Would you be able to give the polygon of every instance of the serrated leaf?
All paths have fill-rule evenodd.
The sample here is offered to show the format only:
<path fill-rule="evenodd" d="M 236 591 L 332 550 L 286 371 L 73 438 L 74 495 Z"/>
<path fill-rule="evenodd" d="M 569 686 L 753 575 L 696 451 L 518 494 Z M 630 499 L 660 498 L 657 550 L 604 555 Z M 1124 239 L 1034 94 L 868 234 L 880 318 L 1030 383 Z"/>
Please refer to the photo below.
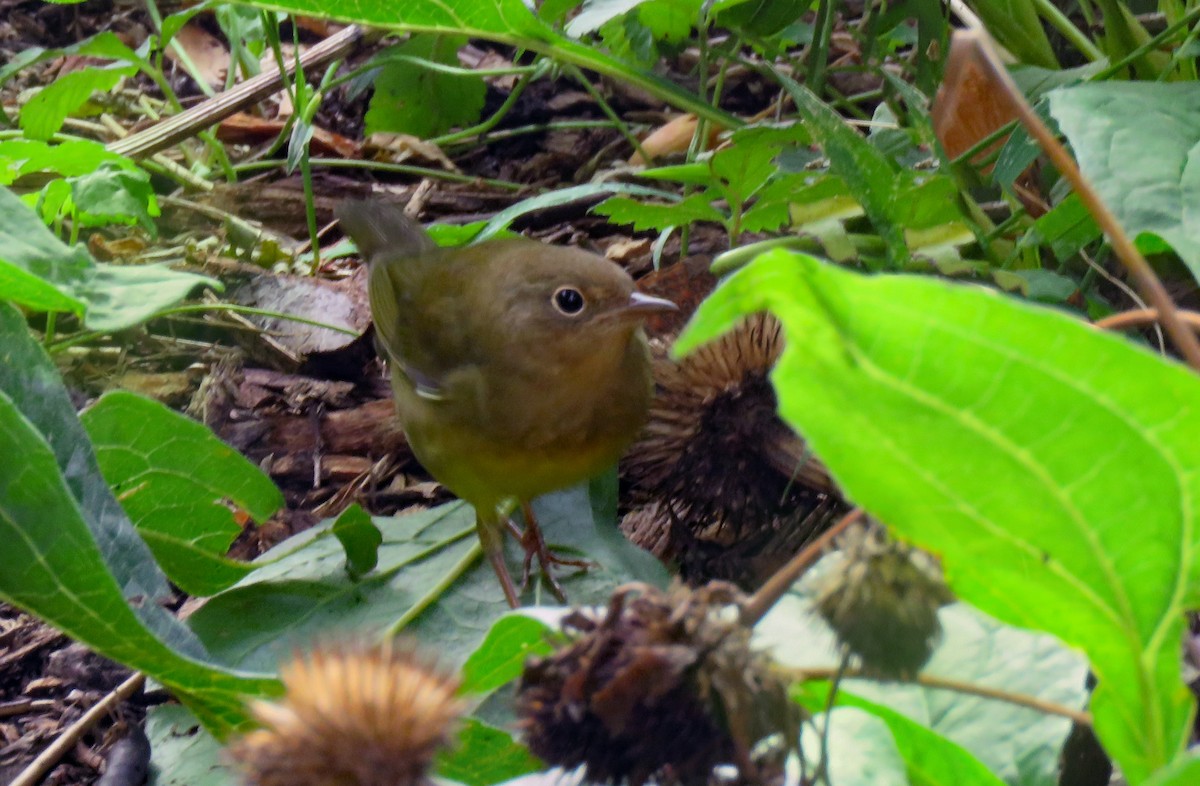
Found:
<path fill-rule="evenodd" d="M 1055 90 L 1048 94 L 1050 112 L 1069 141 L 1082 170 L 1127 231 L 1134 237 L 1141 233 L 1154 233 L 1171 245 L 1193 274 L 1200 278 L 1200 223 L 1193 214 L 1200 203 L 1200 159 L 1200 85 L 1193 83 L 1144 83 L 1102 82 Z M 1145 144 L 1145 129 L 1154 128 L 1154 145 Z"/>
<path fill-rule="evenodd" d="M 669 227 L 684 226 L 700 221 L 721 222 L 725 220 L 724 216 L 712 206 L 710 198 L 703 194 L 694 194 L 678 202 L 669 204 L 645 202 L 619 196 L 611 197 L 593 208 L 593 212 L 608 217 L 612 224 L 630 225 L 637 231 L 665 229 Z"/>
<path fill-rule="evenodd" d="M 1133 784 L 1176 757 L 1186 743 L 1196 704 L 1181 679 L 1177 649 L 1185 610 L 1200 602 L 1196 498 L 1200 495 L 1200 408 L 1200 379 L 1182 367 L 1062 314 L 975 288 L 915 277 L 856 275 L 802 255 L 778 251 L 765 254 L 725 282 L 702 307 L 675 349 L 682 353 L 731 326 L 738 316 L 767 308 L 781 318 L 788 334 L 805 340 L 788 345 L 773 375 L 783 417 L 807 439 L 847 494 L 903 536 L 942 555 L 950 584 L 959 597 L 1011 624 L 1047 631 L 1086 651 L 1099 681 L 1092 703 L 1097 735 Z"/>
<path fill-rule="evenodd" d="M 125 391 L 108 392 L 82 413 L 81 419 L 92 440 L 101 472 L 168 577 L 192 596 L 209 596 L 235 583 L 253 568 L 249 565 L 226 559 L 225 554 L 242 530 L 226 503 L 233 503 L 261 523 L 283 504 L 282 494 L 262 471 L 201 424 L 178 414 L 162 404 Z"/>
<path fill-rule="evenodd" d="M 246 722 L 242 694 L 259 695 L 274 690 L 274 680 L 226 671 L 211 665 L 201 644 L 165 607 L 172 595 L 149 550 L 139 538 L 101 475 L 89 442 L 52 362 L 33 340 L 19 311 L 0 303 L 0 455 L 21 458 L 0 468 L 0 541 L 5 544 L 4 559 L 0 560 L 0 598 L 37 616 L 101 654 L 143 672 L 162 683 L 195 712 L 207 726 L 221 734 Z"/>
<path fill-rule="evenodd" d="M 847 125 L 842 118 L 807 88 L 784 76 L 777 76 L 796 102 L 797 109 L 808 120 L 807 127 L 829 158 L 831 171 L 841 177 L 852 195 L 862 206 L 867 216 L 886 244 L 889 264 L 896 269 L 902 268 L 907 259 L 907 249 L 904 243 L 902 224 L 894 214 L 897 203 L 893 196 L 893 186 L 897 175 L 887 158 L 865 139 Z"/>
<path fill-rule="evenodd" d="M 366 133 L 389 132 L 411 134 L 423 139 L 440 135 L 457 126 L 465 127 L 478 122 L 487 88 L 481 78 L 435 71 L 407 60 L 386 59 L 375 81 L 375 89 L 365 119 Z M 460 36 L 416 35 L 393 48 L 391 52 L 445 64 L 458 65 L 456 52 L 466 40 Z"/>

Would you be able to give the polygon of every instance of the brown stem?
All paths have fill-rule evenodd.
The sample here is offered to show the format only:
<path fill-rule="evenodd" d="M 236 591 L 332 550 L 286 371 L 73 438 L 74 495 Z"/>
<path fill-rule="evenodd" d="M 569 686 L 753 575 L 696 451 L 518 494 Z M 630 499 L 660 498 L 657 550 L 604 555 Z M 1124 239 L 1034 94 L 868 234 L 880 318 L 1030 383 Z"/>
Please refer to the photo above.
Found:
<path fill-rule="evenodd" d="M 1112 248 L 1129 272 L 1146 300 L 1158 310 L 1164 328 L 1185 360 L 1194 369 L 1200 372 L 1200 341 L 1185 324 L 1162 283 L 1095 190 L 1084 176 L 1071 156 L 1024 98 L 996 53 L 989 34 L 981 27 L 971 27 L 954 32 L 946 67 L 947 74 L 964 68 L 980 67 L 1010 103 L 1013 111 L 1056 168 L 1068 181 L 1107 236 Z"/>
<path fill-rule="evenodd" d="M 1068 718 L 1081 725 L 1091 726 L 1092 720 L 1090 713 L 1045 700 L 1026 694 L 1016 693 L 980 684 L 926 674 L 918 674 L 911 682 L 928 688 L 949 690 L 957 692 L 1005 702 L 1050 714 Z M 789 669 L 788 673 L 797 681 L 830 680 L 837 678 L 856 678 L 865 676 L 861 669 L 842 669 L 830 667 L 828 668 L 805 668 Z"/>
<path fill-rule="evenodd" d="M 820 555 L 825 548 L 842 532 L 866 514 L 861 508 L 854 508 L 828 530 L 811 542 L 786 564 L 770 577 L 764 585 L 756 591 L 742 607 L 740 618 L 741 623 L 747 627 L 757 624 Z"/>
<path fill-rule="evenodd" d="M 1159 321 L 1159 311 L 1154 308 L 1139 308 L 1113 314 L 1097 320 L 1093 324 L 1097 327 L 1112 330 L 1121 330 L 1132 327 L 1142 327 L 1153 324 Z M 1200 312 L 1179 309 L 1177 312 L 1181 320 L 1195 331 L 1200 331 Z"/>

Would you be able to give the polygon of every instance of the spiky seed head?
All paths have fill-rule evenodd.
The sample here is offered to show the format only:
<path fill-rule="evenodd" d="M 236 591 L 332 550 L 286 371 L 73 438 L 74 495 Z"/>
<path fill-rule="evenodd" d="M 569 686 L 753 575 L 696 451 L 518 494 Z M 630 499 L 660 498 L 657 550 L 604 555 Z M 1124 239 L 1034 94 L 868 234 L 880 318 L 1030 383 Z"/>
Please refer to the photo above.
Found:
<path fill-rule="evenodd" d="M 662 784 L 704 784 L 718 764 L 732 763 L 744 774 L 763 765 L 749 754 L 756 743 L 776 733 L 793 741 L 798 723 L 795 706 L 787 698 L 785 685 L 764 657 L 749 648 L 750 631 L 737 621 L 736 606 L 742 598 L 734 586 L 716 581 L 694 591 L 677 584 L 667 593 L 642 585 L 630 585 L 616 591 L 605 615 L 575 612 L 564 622 L 565 640 L 554 654 L 528 662 L 518 689 L 518 711 L 530 749 L 545 761 L 571 769 L 584 765 L 588 782 L 641 785 L 651 779 Z"/>
<path fill-rule="evenodd" d="M 816 602 L 817 611 L 833 629 L 839 641 L 854 656 L 866 674 L 885 679 L 907 679 L 913 677 L 927 662 L 941 635 L 938 609 L 954 599 L 941 577 L 940 566 L 925 552 L 893 539 L 880 526 L 861 526 L 848 531 L 842 539 L 843 560 L 827 579 Z"/>
<path fill-rule="evenodd" d="M 262 727 L 232 742 L 228 752 L 249 786 L 418 786 L 428 782 L 427 773 L 437 751 L 449 743 L 456 722 L 465 708 L 456 695 L 459 680 L 442 670 L 407 645 L 390 643 L 371 646 L 360 644 L 323 647 L 296 657 L 280 671 L 286 694 L 278 701 L 254 701 L 250 712 Z"/>

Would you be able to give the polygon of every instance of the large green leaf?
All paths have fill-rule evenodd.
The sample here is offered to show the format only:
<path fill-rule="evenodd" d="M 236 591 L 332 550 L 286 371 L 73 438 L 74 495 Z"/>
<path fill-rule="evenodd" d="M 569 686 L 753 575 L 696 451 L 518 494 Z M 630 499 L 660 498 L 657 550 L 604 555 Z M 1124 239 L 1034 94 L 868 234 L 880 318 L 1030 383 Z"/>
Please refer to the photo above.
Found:
<path fill-rule="evenodd" d="M 465 41 L 459 36 L 417 35 L 381 54 L 379 58 L 383 63 L 374 83 L 375 89 L 364 119 L 365 133 L 386 132 L 404 133 L 426 138 L 442 134 L 457 126 L 466 127 L 478 122 L 486 92 L 486 86 L 481 78 L 440 72 L 395 56 L 416 57 L 433 62 L 458 66 L 457 51 Z"/>
<path fill-rule="evenodd" d="M 1050 112 L 1069 141 L 1082 170 L 1127 231 L 1136 236 L 1143 233 L 1155 234 L 1171 245 L 1196 277 L 1200 278 L 1200 221 L 1196 217 L 1200 196 L 1200 83 L 1102 82 L 1057 89 L 1048 94 Z M 1147 144 L 1147 130 L 1152 129 L 1153 144 Z"/>
<path fill-rule="evenodd" d="M 375 570 L 356 580 L 347 574 L 343 549 L 327 521 L 288 540 L 261 558 L 261 566 L 236 586 L 212 598 L 188 620 L 212 653 L 232 666 L 270 671 L 297 646 L 337 635 L 370 636 L 406 619 L 405 629 L 456 665 L 478 646 L 494 623 L 509 611 L 490 565 L 478 559 L 457 579 L 444 586 L 460 563 L 477 551 L 473 509 L 458 501 L 429 510 L 375 521 L 383 537 Z M 567 546 L 597 564 L 583 574 L 558 570 L 571 603 L 603 603 L 616 585 L 632 580 L 662 583 L 664 572 L 655 560 L 623 539 L 608 512 L 596 512 L 585 485 L 535 500 L 535 509 L 547 541 Z M 535 603 L 557 603 L 539 584 L 527 597 Z M 509 565 L 519 567 L 522 552 L 511 538 L 507 541 Z M 236 628 L 227 624 L 230 618 L 240 621 Z"/>
<path fill-rule="evenodd" d="M 0 543 L 5 544 L 0 566 L 0 599 L 31 612 L 101 654 L 149 674 L 190 706 L 211 730 L 221 733 L 244 722 L 241 693 L 261 694 L 274 688 L 272 680 L 239 674 L 210 665 L 203 647 L 164 607 L 172 598 L 168 584 L 99 472 L 92 448 L 51 361 L 32 339 L 21 315 L 9 305 L 0 304 L 0 456 L 8 457 L 0 465 Z"/>
<path fill-rule="evenodd" d="M 250 565 L 227 559 L 225 554 L 242 529 L 227 503 L 233 503 L 261 523 L 283 504 L 282 494 L 262 471 L 214 435 L 208 428 L 173 411 L 159 403 L 122 390 L 107 393 L 80 416 L 93 442 L 101 471 L 133 523 L 170 579 L 191 595 L 208 596 L 228 587 L 252 570 Z"/>
<path fill-rule="evenodd" d="M 781 318 L 791 339 L 773 375 L 783 416 L 806 438 L 848 495 L 904 536 L 943 555 L 950 584 L 960 598 L 1011 624 L 1048 631 L 1086 651 L 1100 681 L 1092 702 L 1098 736 L 1134 784 L 1173 759 L 1186 744 L 1195 702 L 1181 679 L 1178 651 L 1185 609 L 1200 601 L 1196 499 L 1200 489 L 1200 381 L 1187 369 L 1055 311 L 1036 307 L 982 289 L 918 277 L 857 275 L 797 254 L 775 250 L 728 279 L 702 307 L 676 347 L 682 353 L 730 328 L 743 315 L 767 308 Z"/>
<path fill-rule="evenodd" d="M 490 40 L 546 54 L 555 59 L 574 64 L 640 87 L 679 108 L 728 127 L 735 127 L 741 124 L 737 119 L 651 72 L 633 67 L 586 44 L 571 39 L 559 33 L 537 16 L 523 0 L 450 0 L 443 2 L 376 0 L 252 0 L 248 5 L 302 15 L 333 19 L 400 31 L 454 34 Z"/>

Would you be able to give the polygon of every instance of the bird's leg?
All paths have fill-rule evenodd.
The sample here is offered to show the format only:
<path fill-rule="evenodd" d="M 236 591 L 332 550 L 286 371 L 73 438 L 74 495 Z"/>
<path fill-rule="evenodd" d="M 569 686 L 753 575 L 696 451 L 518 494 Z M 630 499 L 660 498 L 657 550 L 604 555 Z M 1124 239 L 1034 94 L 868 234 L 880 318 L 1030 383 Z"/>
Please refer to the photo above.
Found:
<path fill-rule="evenodd" d="M 560 557 L 550 550 L 545 541 L 533 512 L 531 504 L 527 501 L 521 501 L 522 512 L 526 525 L 524 532 L 517 532 L 514 525 L 510 525 L 525 551 L 522 588 L 528 583 L 533 556 L 537 556 L 542 575 L 551 591 L 560 602 L 565 603 L 566 597 L 561 586 L 550 570 L 550 565 L 555 564 L 587 569 L 592 565 L 584 560 L 577 560 Z"/>
<path fill-rule="evenodd" d="M 517 591 L 504 559 L 502 525 L 495 519 L 494 507 L 492 518 L 487 518 L 477 509 L 476 529 L 485 555 L 492 566 L 507 601 L 511 608 L 518 608 L 520 604 Z"/>

